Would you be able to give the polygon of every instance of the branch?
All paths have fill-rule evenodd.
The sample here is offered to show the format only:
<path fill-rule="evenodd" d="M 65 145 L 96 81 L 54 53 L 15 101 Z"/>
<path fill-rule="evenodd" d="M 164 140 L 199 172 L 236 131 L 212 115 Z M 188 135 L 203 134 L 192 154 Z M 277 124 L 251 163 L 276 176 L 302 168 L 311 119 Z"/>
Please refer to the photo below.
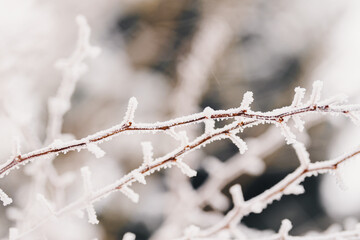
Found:
<path fill-rule="evenodd" d="M 340 164 L 360 154 L 360 146 L 352 151 L 332 160 L 327 160 L 322 162 L 310 163 L 306 165 L 303 164 L 297 168 L 294 172 L 290 174 L 281 181 L 269 189 L 255 197 L 246 201 L 239 207 L 236 204 L 233 209 L 227 214 L 221 222 L 214 226 L 204 230 L 199 235 L 199 237 L 205 237 L 212 236 L 220 231 L 231 227 L 235 223 L 239 222 L 244 217 L 251 213 L 259 213 L 275 200 L 280 200 L 283 195 L 296 194 L 296 192 L 288 191 L 291 187 L 297 186 L 308 177 L 315 176 L 333 171 L 336 171 Z"/>
<path fill-rule="evenodd" d="M 179 126 L 203 122 L 210 117 L 205 113 L 198 113 L 168 121 L 152 123 L 140 123 L 136 124 L 131 121 L 123 122 L 108 129 L 101 131 L 78 140 L 69 141 L 64 143 L 60 142 L 54 143 L 46 147 L 24 154 L 20 154 L 11 158 L 6 162 L 0 166 L 0 178 L 7 174 L 18 165 L 24 165 L 37 158 L 46 156 L 57 155 L 61 153 L 65 154 L 70 151 L 87 149 L 90 143 L 94 143 L 98 144 L 109 140 L 113 137 L 127 131 L 142 132 L 159 132 L 169 130 Z M 360 111 L 360 105 L 338 105 L 330 106 L 326 104 L 324 105 L 311 105 L 293 108 L 294 107 L 286 107 L 263 113 L 248 110 L 238 109 L 218 110 L 213 112 L 210 116 L 211 119 L 220 120 L 229 119 L 237 117 L 241 117 L 244 119 L 251 120 L 251 126 L 258 124 L 271 123 L 282 123 L 290 117 L 314 112 L 329 113 L 336 113 L 348 115 L 350 113 Z M 242 128 L 249 126 L 247 122 Z"/>

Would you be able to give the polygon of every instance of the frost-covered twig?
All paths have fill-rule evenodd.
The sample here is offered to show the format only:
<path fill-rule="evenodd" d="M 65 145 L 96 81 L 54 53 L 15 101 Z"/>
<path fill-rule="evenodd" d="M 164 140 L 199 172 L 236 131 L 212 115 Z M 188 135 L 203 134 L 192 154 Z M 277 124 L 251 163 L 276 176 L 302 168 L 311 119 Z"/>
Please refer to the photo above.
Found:
<path fill-rule="evenodd" d="M 97 223 L 93 203 L 116 191 L 120 191 L 129 197 L 133 201 L 137 202 L 139 197 L 130 187 L 133 182 L 146 183 L 145 177 L 156 171 L 169 167 L 176 166 L 185 174 L 190 177 L 196 175 L 196 171 L 192 169 L 182 160 L 184 156 L 192 151 L 200 148 L 213 141 L 229 138 L 238 146 L 242 154 L 247 148 L 244 141 L 236 135 L 245 128 L 266 123 L 280 125 L 287 130 L 282 132 L 288 143 L 294 143 L 302 164 L 297 170 L 271 189 L 255 198 L 240 204 L 236 203 L 234 209 L 226 216 L 224 220 L 213 228 L 200 232 L 201 236 L 208 236 L 219 230 L 233 226 L 244 216 L 252 212 L 259 213 L 271 202 L 285 194 L 298 194 L 303 192 L 303 188 L 298 185 L 305 177 L 317 173 L 321 173 L 332 166 L 310 163 L 305 149 L 297 141 L 286 124 L 292 117 L 314 112 L 337 114 L 347 114 L 356 112 L 360 110 L 360 105 L 339 105 L 336 101 L 333 105 L 323 104 L 319 101 L 318 84 L 314 84 L 314 90 L 310 101 L 306 104 L 301 104 L 301 99 L 296 101 L 296 106 L 290 106 L 263 113 L 252 111 L 249 107 L 253 97 L 249 94 L 245 94 L 243 103 L 240 108 L 216 111 L 207 108 L 204 112 L 164 122 L 150 124 L 133 122 L 137 103 L 135 98 L 130 99 L 129 106 L 122 123 L 107 130 L 96 133 L 85 138 L 64 143 L 60 141 L 56 141 L 48 147 L 26 154 L 20 154 L 3 167 L 0 173 L 3 177 L 12 168 L 38 157 L 47 156 L 51 157 L 57 154 L 75 150 L 79 151 L 86 148 L 100 158 L 105 153 L 96 145 L 103 141 L 108 140 L 122 132 L 132 131 L 141 132 L 156 132 L 165 131 L 176 139 L 181 141 L 181 145 L 173 151 L 160 158 L 153 159 L 151 146 L 148 142 L 143 144 L 144 158 L 143 164 L 117 181 L 97 191 L 92 191 L 90 187 L 86 187 L 85 196 L 57 211 L 51 211 L 53 216 L 61 216 L 74 211 L 86 208 L 88 212 L 90 222 Z M 174 127 L 201 122 L 210 125 L 202 135 L 189 142 L 185 135 L 175 132 Z M 216 129 L 212 120 L 235 119 L 232 123 Z M 89 186 L 90 175 L 84 172 L 85 186 Z M 234 199 L 241 199 L 240 192 L 233 188 Z M 43 220 L 31 229 L 33 230 L 47 221 Z M 337 163 L 333 163 L 333 169 L 343 161 Z M 315 166 L 322 167 L 318 170 Z"/>
<path fill-rule="evenodd" d="M 208 113 L 199 113 L 174 119 L 169 121 L 152 123 L 135 123 L 132 121 L 125 121 L 106 130 L 95 133 L 84 138 L 63 143 L 59 142 L 51 144 L 47 147 L 24 154 L 10 158 L 8 161 L 0 166 L 0 177 L 2 177 L 12 169 L 20 164 L 25 164 L 30 161 L 40 157 L 62 153 L 66 153 L 69 151 L 87 149 L 90 143 L 94 143 L 98 144 L 124 132 L 132 131 L 137 132 L 157 132 L 169 130 L 179 126 L 202 122 L 209 119 Z M 226 110 L 221 110 L 213 111 L 210 117 L 211 119 L 220 120 L 241 117 L 252 123 L 243 125 L 242 128 L 248 127 L 253 124 L 274 123 L 284 126 L 284 121 L 291 117 L 315 112 L 337 114 L 344 114 L 348 116 L 351 113 L 360 111 L 360 105 L 335 105 L 321 104 L 321 102 L 317 105 L 304 105 L 297 107 L 286 107 L 263 113 L 239 108 L 235 108 Z M 288 141 L 293 142 L 291 135 Z M 284 131 L 284 135 L 288 132 Z"/>
<path fill-rule="evenodd" d="M 48 105 L 49 117 L 47 129 L 47 143 L 58 137 L 61 132 L 63 117 L 65 113 L 69 110 L 71 105 L 70 103 L 71 97 L 75 89 L 76 84 L 82 75 L 87 71 L 87 67 L 83 61 L 87 58 L 94 58 L 100 53 L 100 49 L 90 45 L 90 38 L 91 30 L 84 16 L 79 15 L 76 19 L 79 29 L 79 34 L 76 48 L 72 55 L 67 59 L 61 59 L 56 62 L 56 67 L 60 68 L 63 72 L 63 78 L 58 89 L 56 96 L 50 99 Z"/>
<path fill-rule="evenodd" d="M 208 237 L 232 226 L 232 224 L 237 223 L 245 216 L 251 213 L 259 213 L 275 200 L 280 200 L 283 195 L 294 194 L 300 194 L 304 191 L 296 191 L 299 185 L 305 178 L 334 171 L 336 171 L 340 164 L 359 155 L 360 153 L 360 147 L 357 147 L 352 151 L 334 159 L 321 162 L 302 164 L 292 173 L 290 174 L 278 183 L 269 189 L 257 196 L 242 203 L 240 208 L 238 204 L 225 216 L 223 220 L 214 226 L 199 233 L 198 237 Z"/>

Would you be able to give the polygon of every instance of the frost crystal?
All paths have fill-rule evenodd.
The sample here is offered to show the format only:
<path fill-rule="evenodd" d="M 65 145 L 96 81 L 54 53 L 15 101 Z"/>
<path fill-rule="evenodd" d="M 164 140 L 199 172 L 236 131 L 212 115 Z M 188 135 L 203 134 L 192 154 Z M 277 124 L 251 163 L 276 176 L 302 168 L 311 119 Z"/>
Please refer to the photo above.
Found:
<path fill-rule="evenodd" d="M 86 207 L 86 211 L 88 215 L 89 223 L 94 224 L 98 224 L 99 222 L 96 215 L 96 212 L 93 205 L 91 204 Z"/>
<path fill-rule="evenodd" d="M 302 104 L 301 103 L 301 102 L 304 97 L 306 90 L 306 89 L 298 87 L 295 88 L 295 93 L 293 101 L 291 105 L 292 107 L 296 107 Z"/>
<path fill-rule="evenodd" d="M 153 148 L 151 142 L 143 142 L 141 143 L 143 154 L 143 160 L 145 164 L 149 165 L 153 160 Z"/>
<path fill-rule="evenodd" d="M 0 190 L 0 200 L 2 201 L 4 206 L 8 205 L 12 203 L 12 199 L 1 189 Z"/>
<path fill-rule="evenodd" d="M 177 168 L 178 167 L 179 167 L 183 174 L 187 175 L 189 177 L 193 177 L 197 175 L 197 172 L 189 167 L 189 166 L 180 160 L 176 161 Z"/>
<path fill-rule="evenodd" d="M 309 166 L 310 162 L 309 154 L 306 149 L 304 145 L 305 144 L 299 143 L 301 142 L 297 142 L 292 145 L 295 150 L 302 167 L 307 168 Z"/>
<path fill-rule="evenodd" d="M 323 82 L 321 81 L 315 81 L 313 84 L 313 89 L 310 97 L 309 104 L 312 105 L 316 104 L 320 99 L 321 97 L 321 91 L 323 86 Z"/>
<path fill-rule="evenodd" d="M 127 110 L 124 117 L 123 121 L 126 123 L 128 123 L 133 122 L 134 116 L 138 103 L 136 98 L 135 97 L 131 97 L 129 100 Z"/>
<path fill-rule="evenodd" d="M 142 184 L 146 184 L 146 181 L 144 175 L 139 172 L 135 170 L 134 172 L 133 170 L 133 176 L 136 180 L 137 181 Z"/>
<path fill-rule="evenodd" d="M 139 200 L 139 195 L 133 191 L 133 190 L 126 186 L 123 186 L 120 190 L 122 193 L 132 201 L 135 203 L 137 203 Z"/>
<path fill-rule="evenodd" d="M 100 158 L 104 156 L 105 155 L 105 151 L 102 150 L 97 144 L 93 143 L 89 143 L 88 145 L 87 143 L 87 148 L 90 152 L 96 156 L 96 158 Z"/>
<path fill-rule="evenodd" d="M 294 134 L 291 131 L 288 125 L 284 123 L 280 123 L 282 124 L 277 124 L 277 126 L 280 126 L 282 135 L 284 136 L 287 144 L 291 144 L 295 142 L 296 141 L 295 138 L 296 138 Z"/>
<path fill-rule="evenodd" d="M 251 91 L 247 91 L 244 95 L 240 107 L 241 110 L 249 110 L 250 108 L 250 104 L 254 101 L 253 97 L 253 93 Z"/>
<path fill-rule="evenodd" d="M 246 142 L 236 135 L 232 133 L 231 132 L 228 136 L 231 141 L 238 147 L 241 154 L 245 153 L 245 152 L 248 148 Z"/>
<path fill-rule="evenodd" d="M 129 232 L 125 233 L 122 240 L 135 240 L 136 238 L 135 234 L 131 233 L 132 232 Z"/>
<path fill-rule="evenodd" d="M 244 202 L 244 199 L 243 194 L 241 188 L 242 187 L 238 184 L 234 185 L 230 188 L 230 192 L 232 196 L 233 202 L 236 207 L 240 207 Z"/>
<path fill-rule="evenodd" d="M 205 116 L 206 119 L 204 120 L 205 124 L 205 133 L 209 134 L 212 133 L 215 127 L 215 122 L 211 117 L 214 111 L 211 107 L 206 107 L 203 112 L 204 112 Z"/>

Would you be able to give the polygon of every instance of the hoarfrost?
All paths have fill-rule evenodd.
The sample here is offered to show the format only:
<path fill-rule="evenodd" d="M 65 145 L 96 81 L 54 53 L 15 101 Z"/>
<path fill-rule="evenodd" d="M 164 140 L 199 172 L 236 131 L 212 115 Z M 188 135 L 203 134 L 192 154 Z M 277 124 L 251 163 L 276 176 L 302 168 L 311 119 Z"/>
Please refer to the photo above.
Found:
<path fill-rule="evenodd" d="M 323 86 L 323 82 L 321 81 L 316 81 L 313 83 L 313 87 L 309 102 L 309 105 L 313 105 L 318 103 L 321 97 L 321 91 Z"/>
<path fill-rule="evenodd" d="M 120 191 L 127 197 L 132 201 L 135 203 L 138 203 L 139 199 L 139 195 L 136 193 L 130 188 L 126 186 L 122 186 L 124 187 L 121 187 Z"/>
<path fill-rule="evenodd" d="M 143 154 L 143 160 L 145 164 L 149 165 L 153 160 L 153 148 L 151 142 L 143 142 L 141 143 Z"/>
<path fill-rule="evenodd" d="M 215 121 L 211 118 L 214 111 L 211 107 L 206 107 L 203 112 L 205 115 L 205 121 L 204 119 L 205 125 L 205 133 L 210 134 L 214 131 L 215 127 Z"/>
<path fill-rule="evenodd" d="M 296 107 L 300 105 L 301 105 L 302 102 L 301 102 L 305 95 L 306 89 L 298 87 L 295 88 L 295 93 L 293 101 L 291 105 L 292 107 Z"/>
<path fill-rule="evenodd" d="M 87 216 L 88 214 L 88 219 L 89 223 L 94 224 L 98 224 L 99 222 L 96 215 L 96 212 L 93 205 L 91 204 L 89 204 L 86 208 Z"/>
<path fill-rule="evenodd" d="M 134 172 L 133 170 L 133 176 L 135 180 L 142 184 L 146 184 L 146 181 L 144 175 L 139 172 L 140 171 L 135 170 Z"/>
<path fill-rule="evenodd" d="M 228 136 L 231 141 L 238 147 L 241 154 L 244 154 L 245 152 L 248 148 L 246 142 L 236 135 L 232 133 L 231 132 Z"/>
<path fill-rule="evenodd" d="M 88 145 L 87 143 L 87 148 L 91 153 L 95 155 L 96 158 L 100 158 L 104 156 L 105 155 L 105 151 L 102 150 L 97 144 L 93 143 L 89 143 Z"/>
<path fill-rule="evenodd" d="M 135 97 L 131 97 L 129 100 L 127 110 L 124 117 L 123 121 L 126 123 L 128 123 L 133 122 L 135 113 L 138 103 L 137 99 Z"/>
<path fill-rule="evenodd" d="M 249 110 L 250 108 L 250 104 L 254 101 L 253 94 L 251 91 L 247 91 L 243 96 L 243 99 L 241 103 L 240 108 L 242 110 Z"/>
<path fill-rule="evenodd" d="M 282 135 L 284 136 L 287 144 L 292 144 L 296 142 L 296 137 L 291 131 L 289 127 L 286 123 L 281 123 L 276 125 L 279 126 L 281 130 Z"/>
<path fill-rule="evenodd" d="M 180 160 L 179 159 L 176 163 L 176 166 L 180 168 L 181 172 L 189 177 L 193 177 L 197 175 L 197 172 L 189 167 L 189 166 Z"/>
<path fill-rule="evenodd" d="M 310 159 L 309 154 L 306 149 L 303 143 L 297 142 L 292 145 L 295 150 L 299 160 L 302 167 L 306 168 L 308 167 L 310 163 Z"/>

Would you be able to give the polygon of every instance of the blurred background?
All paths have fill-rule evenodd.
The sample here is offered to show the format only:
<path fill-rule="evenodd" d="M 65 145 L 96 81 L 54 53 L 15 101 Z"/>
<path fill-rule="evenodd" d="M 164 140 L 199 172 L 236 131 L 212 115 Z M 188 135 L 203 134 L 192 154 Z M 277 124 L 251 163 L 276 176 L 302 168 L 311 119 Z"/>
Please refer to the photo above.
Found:
<path fill-rule="evenodd" d="M 11 154 L 13 136 L 20 138 L 22 153 L 36 149 L 37 140 L 40 144 L 46 139 L 47 111 L 47 100 L 55 95 L 62 78 L 61 72 L 54 67 L 56 60 L 70 56 L 76 45 L 78 28 L 74 18 L 79 14 L 85 15 L 92 30 L 91 43 L 103 50 L 97 58 L 87 61 L 88 71 L 80 80 L 72 97 L 72 107 L 65 115 L 63 129 L 64 136 L 78 139 L 121 122 L 129 98 L 135 96 L 140 103 L 135 118 L 136 123 L 161 121 L 201 111 L 207 106 L 217 109 L 226 109 L 239 106 L 245 91 L 254 91 L 253 110 L 266 111 L 291 104 L 295 86 L 311 88 L 313 80 L 324 81 L 324 98 L 340 93 L 347 94 L 351 103 L 359 103 L 360 77 L 360 2 L 356 0 L 338 1 L 334 0 L 302 1 L 226 0 L 222 1 L 204 0 L 138 0 L 78 1 L 0 0 L 0 126 L 1 160 L 6 161 Z M 299 165 L 292 147 L 286 145 L 279 132 L 273 134 L 268 126 L 258 126 L 243 132 L 242 137 L 251 141 L 263 139 L 249 154 L 240 158 L 237 147 L 227 140 L 213 143 L 185 158 L 198 172 L 198 176 L 188 179 L 182 176 L 176 168 L 150 175 L 147 186 L 133 186 L 140 195 L 140 202 L 136 205 L 120 194 L 114 194 L 96 204 L 100 225 L 89 225 L 86 220 L 73 217 L 60 219 L 38 231 L 49 239 L 121 239 L 124 233 L 130 231 L 137 235 L 137 239 L 167 239 L 181 235 L 184 228 L 191 224 L 206 227 L 218 222 L 231 207 L 228 190 L 231 185 L 240 182 L 247 200 L 275 184 Z M 360 217 L 360 178 L 355 170 L 359 166 L 354 160 L 342 169 L 347 188 L 345 192 L 337 186 L 334 176 L 311 177 L 304 182 L 306 193 L 299 196 L 286 196 L 279 202 L 275 202 L 260 214 L 251 214 L 241 221 L 244 226 L 261 230 L 277 230 L 283 218 L 289 218 L 294 226 L 291 234 L 304 234 L 310 231 L 325 231 L 333 223 L 354 223 L 349 217 Z M 99 160 L 86 151 L 72 153 L 56 158 L 54 164 L 59 174 L 74 173 L 74 182 L 61 190 L 64 194 L 55 204 L 59 208 L 81 196 L 82 186 L 79 169 L 87 164 L 93 172 L 94 187 L 98 188 L 114 181 L 142 163 L 141 141 L 153 142 L 155 156 L 162 156 L 179 144 L 166 134 L 160 134 L 123 135 L 101 145 L 107 154 Z M 313 162 L 335 157 L 359 144 L 359 130 L 346 118 L 324 116 L 309 120 L 306 125 L 307 133 L 296 133 L 307 145 Z M 36 205 L 31 199 L 33 177 L 24 168 L 1 180 L 0 185 L 14 200 L 12 207 L 0 207 L 0 232 L 2 237 L 8 236 L 8 228 L 12 226 L 30 226 L 37 218 L 22 210 Z M 208 183 L 216 181 L 216 174 L 209 173 L 207 161 L 226 164 L 231 160 L 250 157 L 260 151 L 257 168 L 233 175 L 218 186 Z M 50 201 L 57 197 L 57 188 L 47 181 L 43 192 Z M 203 125 L 185 127 L 190 138 L 198 136 L 203 130 Z M 212 195 L 202 194 L 204 188 L 223 193 Z M 196 199 L 202 199 L 199 205 Z"/>

